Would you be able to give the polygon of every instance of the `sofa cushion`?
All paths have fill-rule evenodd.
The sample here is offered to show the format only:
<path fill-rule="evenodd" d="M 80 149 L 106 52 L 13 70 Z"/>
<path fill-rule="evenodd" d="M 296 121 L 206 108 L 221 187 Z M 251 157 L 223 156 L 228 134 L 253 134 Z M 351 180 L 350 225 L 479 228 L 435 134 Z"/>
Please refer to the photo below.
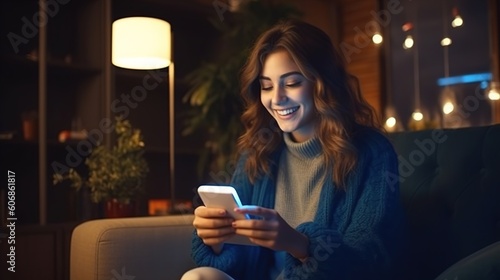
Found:
<path fill-rule="evenodd" d="M 440 130 L 431 130 L 390 134 L 390 137 L 398 154 L 399 166 L 399 178 L 402 201 L 409 220 L 411 262 L 414 269 L 411 273 L 415 275 L 415 279 L 433 279 L 452 264 L 486 246 L 500 240 L 500 125 Z M 394 176 L 389 176 L 392 181 Z"/>

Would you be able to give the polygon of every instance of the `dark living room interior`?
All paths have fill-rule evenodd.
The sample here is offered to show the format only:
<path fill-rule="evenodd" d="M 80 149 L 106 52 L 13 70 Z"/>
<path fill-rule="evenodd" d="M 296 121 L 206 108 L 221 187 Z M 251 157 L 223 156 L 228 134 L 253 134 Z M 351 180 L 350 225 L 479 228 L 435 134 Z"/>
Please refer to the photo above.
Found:
<path fill-rule="evenodd" d="M 499 5 L 497 0 L 441 0 L 437 1 L 385 0 L 182 0 L 8 0 L 2 2 L 0 13 L 0 168 L 9 183 L 0 185 L 0 279 L 70 279 L 70 249 L 73 230 L 83 222 L 109 218 L 104 200 L 93 202 L 89 188 L 74 189 L 69 181 L 54 184 L 54 174 L 72 169 L 85 177 L 90 174 L 85 161 L 96 146 L 111 147 L 118 138 L 109 125 L 120 116 L 141 133 L 141 157 L 149 166 L 138 195 L 133 197 L 133 212 L 129 217 L 169 216 L 190 213 L 200 202 L 195 195 L 198 186 L 207 183 L 228 183 L 233 167 L 231 157 L 241 126 L 239 122 L 238 73 L 249 46 L 263 29 L 283 17 L 296 17 L 324 29 L 344 57 L 348 70 L 358 78 L 364 96 L 377 113 L 385 129 L 398 141 L 412 142 L 404 133 L 426 133 L 432 130 L 478 129 L 488 126 L 494 127 L 497 139 L 500 121 L 500 86 Z M 175 77 L 173 66 L 150 70 L 127 69 L 112 64 L 112 23 L 119 19 L 138 16 L 161 19 L 169 23 L 171 30 L 171 61 L 175 63 Z M 498 207 L 491 210 L 491 235 L 484 234 L 484 245 L 500 240 L 500 211 Z M 8 271 L 10 246 L 8 236 L 15 235 L 15 274 Z M 500 171 L 500 149 L 491 148 L 492 173 Z M 429 267 L 428 279 L 435 279 L 444 268 Z M 466 256 L 479 248 L 458 248 L 454 255 Z M 492 194 L 500 194 L 498 178 L 486 183 L 495 186 Z M 499 205 L 500 196 L 488 196 Z M 15 220 L 15 230 L 7 225 Z M 448 265 L 457 261 L 450 256 Z"/>

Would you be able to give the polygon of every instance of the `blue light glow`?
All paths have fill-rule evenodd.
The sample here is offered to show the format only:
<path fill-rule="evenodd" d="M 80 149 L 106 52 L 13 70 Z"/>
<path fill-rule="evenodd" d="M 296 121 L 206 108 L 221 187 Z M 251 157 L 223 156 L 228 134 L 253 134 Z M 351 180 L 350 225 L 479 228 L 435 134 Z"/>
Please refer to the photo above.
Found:
<path fill-rule="evenodd" d="M 437 82 L 439 86 L 447 86 L 459 84 L 469 83 L 480 82 L 489 81 L 492 79 L 492 75 L 489 71 L 485 73 L 479 73 L 471 74 L 456 76 L 451 77 L 439 78 Z"/>

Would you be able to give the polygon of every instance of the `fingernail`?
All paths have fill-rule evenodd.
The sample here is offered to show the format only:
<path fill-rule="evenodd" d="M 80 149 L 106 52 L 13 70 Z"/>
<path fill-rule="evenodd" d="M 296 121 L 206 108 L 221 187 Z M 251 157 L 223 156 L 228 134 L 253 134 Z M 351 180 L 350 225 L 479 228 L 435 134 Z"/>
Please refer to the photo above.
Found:
<path fill-rule="evenodd" d="M 236 227 L 236 222 L 232 222 L 232 227 Z"/>

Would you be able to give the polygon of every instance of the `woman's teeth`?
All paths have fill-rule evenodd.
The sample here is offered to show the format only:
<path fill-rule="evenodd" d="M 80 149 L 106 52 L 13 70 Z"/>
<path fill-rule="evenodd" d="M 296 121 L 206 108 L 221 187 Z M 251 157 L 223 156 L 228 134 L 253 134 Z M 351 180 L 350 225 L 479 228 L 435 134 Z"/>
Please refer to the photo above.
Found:
<path fill-rule="evenodd" d="M 281 116 L 285 116 L 293 113 L 297 111 L 299 107 L 295 107 L 293 108 L 282 110 L 276 110 L 277 113 Z"/>

